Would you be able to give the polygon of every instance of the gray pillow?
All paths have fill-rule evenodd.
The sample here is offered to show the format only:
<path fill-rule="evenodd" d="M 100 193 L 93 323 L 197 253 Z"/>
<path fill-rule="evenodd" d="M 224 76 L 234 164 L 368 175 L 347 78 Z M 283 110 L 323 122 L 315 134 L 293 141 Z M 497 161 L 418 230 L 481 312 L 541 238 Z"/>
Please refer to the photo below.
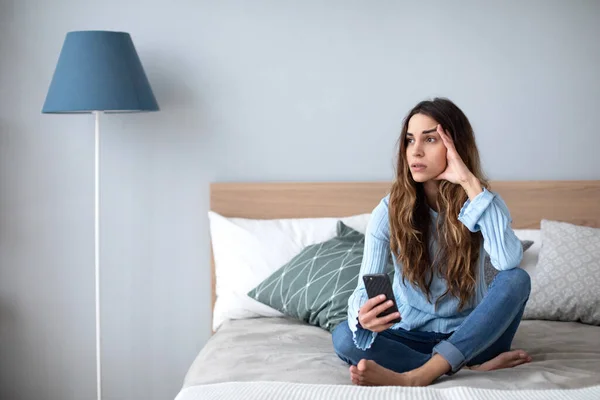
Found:
<path fill-rule="evenodd" d="M 324 242 L 306 247 L 297 255 L 248 293 L 250 297 L 279 311 L 286 315 L 325 329 L 331 332 L 339 323 L 347 318 L 348 299 L 358 283 L 358 277 L 363 256 L 365 235 L 338 221 L 337 228 L 337 236 Z M 393 274 L 393 264 L 389 264 L 388 273 Z"/>
<path fill-rule="evenodd" d="M 559 221 L 541 220 L 541 227 L 542 244 L 536 268 L 531 274 L 532 288 L 530 298 L 525 308 L 523 319 L 537 319 L 580 322 L 593 325 L 600 325 L 600 229 L 576 225 Z"/>
<path fill-rule="evenodd" d="M 486 252 L 485 254 L 484 262 L 484 266 L 485 282 L 488 287 L 499 271 L 492 265 L 490 257 Z M 523 251 L 524 252 L 532 246 L 534 242 L 529 240 L 521 240 L 521 243 Z"/>

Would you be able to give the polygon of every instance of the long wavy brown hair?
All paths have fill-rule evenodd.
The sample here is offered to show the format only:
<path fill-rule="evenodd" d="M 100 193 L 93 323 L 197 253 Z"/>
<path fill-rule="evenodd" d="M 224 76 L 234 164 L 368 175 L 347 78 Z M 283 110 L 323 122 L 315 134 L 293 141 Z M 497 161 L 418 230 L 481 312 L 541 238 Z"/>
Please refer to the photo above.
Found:
<path fill-rule="evenodd" d="M 423 184 L 414 181 L 410 172 L 406 155 L 406 135 L 410 118 L 416 114 L 424 114 L 435 120 L 451 137 L 458 153 L 468 168 L 480 181 L 483 187 L 490 188 L 481 168 L 479 154 L 471 124 L 463 112 L 450 100 L 443 98 L 421 101 L 405 116 L 399 142 L 396 178 L 391 189 L 389 207 L 391 251 L 402 267 L 402 281 L 407 280 L 422 291 L 427 296 L 428 302 L 432 302 L 430 288 L 433 278 L 437 274 L 446 279 L 447 289 L 436 301 L 435 307 L 441 299 L 449 294 L 459 299 L 459 311 L 470 303 L 474 295 L 478 274 L 478 262 L 482 237 L 480 232 L 472 233 L 457 218 L 461 209 L 468 197 L 462 186 L 441 179 L 435 205 L 439 214 L 435 223 L 438 227 L 436 237 L 438 250 L 431 261 L 428 249 L 430 238 L 431 217 L 425 195 Z"/>

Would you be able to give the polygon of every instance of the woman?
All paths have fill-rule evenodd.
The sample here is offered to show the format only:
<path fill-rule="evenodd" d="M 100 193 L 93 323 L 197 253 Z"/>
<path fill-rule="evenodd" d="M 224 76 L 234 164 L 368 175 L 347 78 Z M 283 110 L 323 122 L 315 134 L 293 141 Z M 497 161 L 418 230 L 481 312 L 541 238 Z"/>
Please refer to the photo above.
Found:
<path fill-rule="evenodd" d="M 452 375 L 463 367 L 484 371 L 515 366 L 531 361 L 531 357 L 523 350 L 510 351 L 512 340 L 520 322 L 530 291 L 529 275 L 519 267 L 523 252 L 521 244 L 511 228 L 510 213 L 502 199 L 490 190 L 482 171 L 472 127 L 463 112 L 448 99 L 437 98 L 416 105 L 405 118 L 401 132 L 396 177 L 390 192 L 374 209 L 366 233 L 365 250 L 357 286 L 349 299 L 348 320 L 339 324 L 333 332 L 333 345 L 338 356 L 349 364 L 352 383 L 363 385 L 427 386 L 444 374 Z M 362 278 L 363 274 L 384 273 L 391 255 L 395 269 L 393 288 L 399 312 L 380 318 L 376 316 L 392 305 L 381 296 L 368 299 Z M 493 266 L 500 271 L 488 288 L 485 284 L 483 268 L 484 251 L 488 253 Z M 400 322 L 389 323 L 400 316 Z"/>

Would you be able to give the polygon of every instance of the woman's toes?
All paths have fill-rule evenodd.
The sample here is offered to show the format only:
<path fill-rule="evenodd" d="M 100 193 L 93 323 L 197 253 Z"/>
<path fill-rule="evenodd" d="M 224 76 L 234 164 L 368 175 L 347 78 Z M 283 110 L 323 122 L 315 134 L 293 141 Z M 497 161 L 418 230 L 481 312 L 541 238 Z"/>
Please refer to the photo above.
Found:
<path fill-rule="evenodd" d="M 367 362 L 371 360 L 369 360 L 361 359 L 357 365 L 357 368 L 359 372 L 360 373 L 364 372 L 367 368 Z"/>
<path fill-rule="evenodd" d="M 526 351 L 522 350 L 517 350 L 518 354 L 519 357 L 523 359 L 527 359 L 531 357 L 530 356 Z"/>
<path fill-rule="evenodd" d="M 531 358 L 530 356 L 526 356 L 526 358 L 521 358 L 513 360 L 510 364 L 511 364 L 510 367 L 512 367 L 524 364 L 531 362 Z"/>
<path fill-rule="evenodd" d="M 516 360 L 507 364 L 504 368 L 512 368 L 523 364 L 525 363 L 521 360 Z"/>

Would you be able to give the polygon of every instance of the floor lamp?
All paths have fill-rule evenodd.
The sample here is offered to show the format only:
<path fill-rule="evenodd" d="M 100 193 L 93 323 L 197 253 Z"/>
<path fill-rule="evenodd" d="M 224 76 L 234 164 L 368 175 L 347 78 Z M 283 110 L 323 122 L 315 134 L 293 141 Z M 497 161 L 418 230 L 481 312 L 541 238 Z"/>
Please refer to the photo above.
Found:
<path fill-rule="evenodd" d="M 95 121 L 94 203 L 95 215 L 94 222 L 96 334 L 97 399 L 101 400 L 101 337 L 100 314 L 100 279 L 99 226 L 99 126 L 101 113 L 158 111 L 159 108 L 129 33 L 108 31 L 76 31 L 67 33 L 41 113 L 94 113 Z"/>

